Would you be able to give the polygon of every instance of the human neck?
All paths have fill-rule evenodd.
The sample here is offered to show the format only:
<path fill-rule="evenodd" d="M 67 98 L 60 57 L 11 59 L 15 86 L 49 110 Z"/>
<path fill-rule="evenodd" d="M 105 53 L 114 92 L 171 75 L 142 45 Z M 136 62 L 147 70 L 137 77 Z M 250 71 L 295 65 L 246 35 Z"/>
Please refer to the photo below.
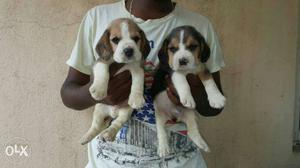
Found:
<path fill-rule="evenodd" d="M 161 18 L 167 15 L 172 12 L 173 8 L 174 5 L 173 5 L 171 0 L 126 0 L 126 7 L 129 12 L 130 12 L 130 7 L 132 2 L 131 13 L 133 15 L 144 20 L 152 19 L 156 19 Z"/>

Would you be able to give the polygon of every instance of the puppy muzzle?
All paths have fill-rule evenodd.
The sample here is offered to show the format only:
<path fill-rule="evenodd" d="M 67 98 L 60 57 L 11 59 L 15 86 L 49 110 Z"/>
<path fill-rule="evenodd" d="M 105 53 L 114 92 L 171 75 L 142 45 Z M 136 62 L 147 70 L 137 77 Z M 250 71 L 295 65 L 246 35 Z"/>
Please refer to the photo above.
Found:
<path fill-rule="evenodd" d="M 179 59 L 179 65 L 182 66 L 186 66 L 189 62 L 190 61 L 186 58 L 183 58 Z"/>
<path fill-rule="evenodd" d="M 142 60 L 141 59 L 141 53 L 140 53 L 138 48 L 136 44 L 130 41 L 120 41 L 117 48 L 115 53 L 114 54 L 114 60 L 119 63 L 128 63 L 138 61 Z"/>
<path fill-rule="evenodd" d="M 132 47 L 128 47 L 124 49 L 123 52 L 125 56 L 129 59 L 133 57 L 134 53 L 134 49 Z"/>

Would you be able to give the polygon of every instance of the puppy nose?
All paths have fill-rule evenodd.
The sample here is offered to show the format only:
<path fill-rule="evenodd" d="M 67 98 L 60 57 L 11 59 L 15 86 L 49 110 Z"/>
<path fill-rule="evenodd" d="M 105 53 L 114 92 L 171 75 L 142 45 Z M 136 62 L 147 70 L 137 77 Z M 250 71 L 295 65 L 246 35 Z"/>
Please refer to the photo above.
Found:
<path fill-rule="evenodd" d="M 187 65 L 189 61 L 187 61 L 189 60 L 185 58 L 181 58 L 180 60 L 179 58 L 179 64 L 182 66 Z"/>
<path fill-rule="evenodd" d="M 134 51 L 133 48 L 127 47 L 129 48 L 125 48 L 123 51 L 125 55 L 125 56 L 129 58 L 133 56 Z"/>

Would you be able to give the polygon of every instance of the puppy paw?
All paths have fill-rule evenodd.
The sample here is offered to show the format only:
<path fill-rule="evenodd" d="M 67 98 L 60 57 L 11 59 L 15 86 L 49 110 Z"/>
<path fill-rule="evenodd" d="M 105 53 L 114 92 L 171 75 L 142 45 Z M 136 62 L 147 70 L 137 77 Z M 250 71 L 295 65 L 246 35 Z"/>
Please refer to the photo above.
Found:
<path fill-rule="evenodd" d="M 106 129 L 101 132 L 100 137 L 105 141 L 114 141 L 117 133 L 117 131 L 113 128 L 110 127 Z"/>
<path fill-rule="evenodd" d="M 211 107 L 218 109 L 223 108 L 225 106 L 226 98 L 220 93 L 214 93 L 209 95 L 208 96 L 208 100 Z"/>
<path fill-rule="evenodd" d="M 206 152 L 208 153 L 212 151 L 210 150 L 209 146 L 205 143 L 200 143 L 200 147 L 199 145 L 200 149 L 201 149 Z"/>
<path fill-rule="evenodd" d="M 87 135 L 84 135 L 79 141 L 81 145 L 84 145 L 90 142 L 90 141 L 94 138 Z"/>
<path fill-rule="evenodd" d="M 105 88 L 102 87 L 104 86 L 101 86 L 93 84 L 93 85 L 90 86 L 89 91 L 92 97 L 96 100 L 100 100 L 106 97 L 107 95 L 107 89 Z"/>
<path fill-rule="evenodd" d="M 128 102 L 128 105 L 135 109 L 139 109 L 142 108 L 145 102 L 145 100 L 143 96 L 143 94 L 135 93 L 131 94 L 130 94 Z"/>
<path fill-rule="evenodd" d="M 187 96 L 183 96 L 180 100 L 181 104 L 186 107 L 192 109 L 194 109 L 196 105 L 194 100 L 192 96 L 190 95 L 185 95 Z"/>
<path fill-rule="evenodd" d="M 165 157 L 170 154 L 170 148 L 168 144 L 163 144 L 165 145 L 159 145 L 157 150 L 157 154 L 161 157 L 163 157 L 161 158 Z"/>

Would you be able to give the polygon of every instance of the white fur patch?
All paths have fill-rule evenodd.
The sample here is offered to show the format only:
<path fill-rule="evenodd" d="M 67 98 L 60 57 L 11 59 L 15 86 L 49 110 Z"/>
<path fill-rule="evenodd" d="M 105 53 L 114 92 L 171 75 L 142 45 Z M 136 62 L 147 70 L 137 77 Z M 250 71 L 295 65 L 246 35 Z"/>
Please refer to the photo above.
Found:
<path fill-rule="evenodd" d="M 96 100 L 100 100 L 107 96 L 107 92 L 109 77 L 109 65 L 101 62 L 98 62 L 94 65 L 93 70 L 94 76 L 94 80 L 92 84 L 89 89 L 90 92 L 92 97 Z"/>
<path fill-rule="evenodd" d="M 122 22 L 121 25 L 121 33 L 123 38 L 127 38 L 128 40 L 129 36 L 129 28 L 127 23 L 126 22 Z"/>
<path fill-rule="evenodd" d="M 184 30 L 181 30 L 180 35 L 180 45 L 183 45 L 184 35 Z"/>
<path fill-rule="evenodd" d="M 211 78 L 207 80 L 202 80 L 202 82 L 205 88 L 209 102 L 209 103 L 211 107 L 219 109 L 224 107 L 225 105 L 226 99 L 221 93 L 217 87 L 215 82 L 214 82 L 213 78 Z"/>
<path fill-rule="evenodd" d="M 187 71 L 192 70 L 196 68 L 195 63 L 195 59 L 192 53 L 188 50 L 186 48 L 183 39 L 184 41 L 184 34 L 185 34 L 184 30 L 181 30 L 179 40 L 180 40 L 179 45 L 179 49 L 174 55 L 173 64 L 173 68 L 175 71 L 179 70 L 183 70 Z M 180 65 L 180 59 L 186 59 L 188 61 L 187 65 L 184 66 Z"/>
<path fill-rule="evenodd" d="M 121 36 L 122 36 L 121 39 L 118 44 L 113 56 L 114 60 L 119 63 L 127 63 L 140 61 L 142 57 L 142 55 L 135 41 L 130 38 L 130 32 L 129 28 L 128 23 L 124 21 L 120 24 Z M 124 49 L 127 48 L 131 48 L 134 50 L 134 54 L 133 57 L 129 58 L 126 57 L 124 53 Z"/>
<path fill-rule="evenodd" d="M 188 83 L 186 79 L 186 78 L 185 74 L 178 72 L 174 72 L 172 75 L 172 80 L 175 88 L 179 96 L 180 100 L 180 101 L 184 107 L 191 108 L 191 109 L 195 108 L 196 105 L 191 93 L 189 84 Z"/>

